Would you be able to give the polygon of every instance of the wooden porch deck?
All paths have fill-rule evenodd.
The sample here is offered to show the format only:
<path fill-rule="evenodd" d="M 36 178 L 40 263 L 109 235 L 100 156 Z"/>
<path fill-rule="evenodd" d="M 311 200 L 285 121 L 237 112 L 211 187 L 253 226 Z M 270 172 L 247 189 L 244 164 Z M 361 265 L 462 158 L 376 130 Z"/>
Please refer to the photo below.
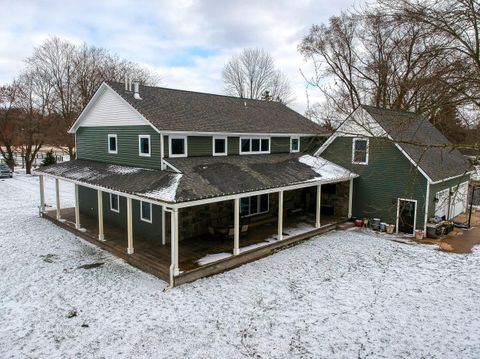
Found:
<path fill-rule="evenodd" d="M 181 271 L 180 275 L 175 277 L 173 285 L 179 285 L 206 276 L 222 272 L 239 266 L 270 254 L 282 247 L 286 247 L 335 228 L 336 224 L 345 220 L 344 218 L 322 218 L 323 223 L 329 223 L 317 229 L 313 225 L 315 219 L 304 215 L 300 217 L 292 217 L 284 219 L 284 239 L 280 241 L 275 240 L 277 227 L 276 222 L 263 224 L 252 229 L 240 239 L 240 254 L 233 257 L 233 238 L 207 235 L 190 239 L 180 240 L 179 245 L 179 267 Z M 170 282 L 169 268 L 171 261 L 171 251 L 168 237 L 164 246 L 160 241 L 147 240 L 135 234 L 133 242 L 134 254 L 127 254 L 127 234 L 125 230 L 104 222 L 105 241 L 98 241 L 98 223 L 96 219 L 82 214 L 80 216 L 81 230 L 75 229 L 75 217 L 74 208 L 62 209 L 62 220 L 56 220 L 56 210 L 44 212 L 43 217 L 68 230 L 78 236 L 123 259 L 128 263 L 165 281 Z"/>

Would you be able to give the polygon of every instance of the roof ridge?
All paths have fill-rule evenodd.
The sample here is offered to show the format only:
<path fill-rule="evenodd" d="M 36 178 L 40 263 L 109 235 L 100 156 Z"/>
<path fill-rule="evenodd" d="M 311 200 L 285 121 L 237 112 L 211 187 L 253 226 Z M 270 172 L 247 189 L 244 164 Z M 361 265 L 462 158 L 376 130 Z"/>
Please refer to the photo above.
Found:
<path fill-rule="evenodd" d="M 181 92 L 197 94 L 211 96 L 215 96 L 235 99 L 238 100 L 262 102 L 263 103 L 271 103 L 284 105 L 285 107 L 290 108 L 281 102 L 277 101 L 268 101 L 260 99 L 245 98 L 229 95 L 219 94 L 206 92 L 187 90 L 160 86 L 146 85 L 141 84 L 140 87 L 146 87 L 156 89 L 158 89 Z M 126 83 L 117 81 L 110 80 L 104 82 L 113 83 L 118 84 L 124 86 Z"/>
<path fill-rule="evenodd" d="M 417 113 L 418 112 L 403 110 L 399 110 L 381 107 L 374 106 L 372 105 L 368 105 L 362 104 L 361 106 L 364 108 L 368 108 L 380 110 L 385 111 L 394 112 L 398 113 L 411 114 L 421 117 L 421 114 Z"/>

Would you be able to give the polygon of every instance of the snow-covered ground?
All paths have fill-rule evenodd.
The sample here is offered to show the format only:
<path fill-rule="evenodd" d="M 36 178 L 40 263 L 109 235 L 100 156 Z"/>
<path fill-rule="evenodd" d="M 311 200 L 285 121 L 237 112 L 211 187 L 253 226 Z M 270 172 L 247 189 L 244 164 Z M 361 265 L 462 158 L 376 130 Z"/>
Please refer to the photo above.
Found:
<path fill-rule="evenodd" d="M 38 194 L 38 178 L 18 174 L 13 180 L 0 180 L 0 358 L 226 358 L 256 357 L 261 358 L 475 358 L 480 357 L 480 251 L 465 255 L 440 252 L 429 246 L 403 244 L 388 240 L 384 237 L 354 232 L 333 232 L 232 271 L 164 292 L 165 283 L 132 267 L 37 216 Z M 62 201 L 71 205 L 73 189 L 62 182 Z M 47 201 L 54 203 L 53 181 L 47 178 Z M 95 263 L 105 263 L 90 269 L 81 266 Z"/>

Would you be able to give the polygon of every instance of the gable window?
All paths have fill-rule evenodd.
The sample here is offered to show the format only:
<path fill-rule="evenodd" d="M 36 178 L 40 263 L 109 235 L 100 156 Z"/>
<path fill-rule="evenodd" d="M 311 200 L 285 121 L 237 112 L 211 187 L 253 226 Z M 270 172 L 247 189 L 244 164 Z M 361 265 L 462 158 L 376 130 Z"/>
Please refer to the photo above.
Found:
<path fill-rule="evenodd" d="M 218 156 L 227 155 L 227 137 L 213 137 L 213 154 L 214 156 Z"/>
<path fill-rule="evenodd" d="M 147 202 L 141 201 L 140 204 L 140 216 L 141 220 L 150 223 L 152 223 L 152 204 Z"/>
<path fill-rule="evenodd" d="M 139 156 L 148 157 L 152 156 L 151 155 L 151 148 L 150 135 L 139 135 Z"/>
<path fill-rule="evenodd" d="M 270 138 L 260 138 L 254 137 L 256 138 L 240 138 L 240 154 L 251 154 L 266 153 L 270 153 Z"/>
<path fill-rule="evenodd" d="M 187 137 L 185 136 L 169 136 L 169 157 L 186 157 L 187 155 Z"/>
<path fill-rule="evenodd" d="M 110 193 L 110 210 L 115 212 L 119 213 L 119 196 L 115 194 Z"/>
<path fill-rule="evenodd" d="M 300 148 L 300 141 L 299 137 L 291 137 L 290 142 L 290 152 L 299 152 Z"/>
<path fill-rule="evenodd" d="M 117 135 L 115 134 L 108 134 L 108 153 L 112 154 L 116 154 L 118 153 L 117 144 Z"/>
<path fill-rule="evenodd" d="M 368 162 L 369 140 L 364 138 L 354 138 L 352 144 L 352 163 L 355 164 L 364 164 L 364 165 L 368 164 Z"/>
<path fill-rule="evenodd" d="M 240 202 L 241 214 L 243 217 L 266 213 L 269 211 L 269 194 L 265 194 L 261 195 L 253 196 L 241 198 Z"/>

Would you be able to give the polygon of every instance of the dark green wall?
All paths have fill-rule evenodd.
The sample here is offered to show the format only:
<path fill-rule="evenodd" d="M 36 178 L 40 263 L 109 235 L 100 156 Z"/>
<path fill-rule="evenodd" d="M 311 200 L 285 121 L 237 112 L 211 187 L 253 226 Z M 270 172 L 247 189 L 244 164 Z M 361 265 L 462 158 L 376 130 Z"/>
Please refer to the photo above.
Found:
<path fill-rule="evenodd" d="M 212 156 L 213 150 L 213 136 L 188 136 L 188 157 L 197 156 Z"/>
<path fill-rule="evenodd" d="M 139 167 L 154 168 L 160 168 L 160 135 L 149 126 L 115 126 L 113 127 L 80 127 L 76 133 L 77 158 Z M 147 157 L 139 156 L 139 135 L 150 135 L 151 145 L 151 156 Z M 108 134 L 117 134 L 117 144 L 118 154 L 108 154 Z"/>
<path fill-rule="evenodd" d="M 135 235 L 139 235 L 146 239 L 153 240 L 157 240 L 161 241 L 161 206 L 152 205 L 152 223 L 145 222 L 140 219 L 140 202 L 132 199 L 132 219 L 134 238 L 135 241 Z M 127 241 L 127 235 L 126 231 L 127 225 L 126 217 L 127 207 L 127 201 L 126 197 L 119 196 L 120 204 L 120 212 L 118 213 L 110 210 L 110 197 L 108 193 L 103 193 L 103 203 L 104 223 L 116 226 L 125 230 L 125 241 Z M 81 213 L 96 219 L 98 218 L 97 191 L 87 187 L 79 186 L 79 204 Z M 105 232 L 105 237 L 108 241 L 108 230 L 106 227 Z"/>
<path fill-rule="evenodd" d="M 271 153 L 286 153 L 290 152 L 290 137 L 272 137 L 271 140 Z"/>
<path fill-rule="evenodd" d="M 228 155 L 239 155 L 239 137 L 228 137 Z"/>
<path fill-rule="evenodd" d="M 469 180 L 470 179 L 470 175 L 466 175 L 435 184 L 430 185 L 429 204 L 429 218 L 433 216 L 434 216 L 435 208 L 435 204 L 434 200 L 436 193 L 446 189 L 454 187 Z"/>
<path fill-rule="evenodd" d="M 352 137 L 337 137 L 326 149 L 321 156 L 342 166 L 360 175 L 360 177 L 354 180 L 353 206 L 352 211 L 353 216 L 370 218 L 375 217 L 380 218 L 384 221 L 392 224 L 396 223 L 397 198 L 417 199 L 417 229 L 423 229 L 427 180 L 392 143 L 376 139 L 370 139 L 369 146 L 369 165 L 352 164 Z"/>

